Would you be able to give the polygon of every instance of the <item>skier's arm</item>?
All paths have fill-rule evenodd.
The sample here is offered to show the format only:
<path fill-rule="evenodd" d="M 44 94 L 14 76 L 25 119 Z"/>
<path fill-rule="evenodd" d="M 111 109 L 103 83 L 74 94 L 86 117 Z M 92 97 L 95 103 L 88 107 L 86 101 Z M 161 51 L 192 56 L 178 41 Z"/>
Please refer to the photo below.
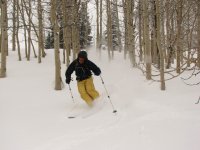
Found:
<path fill-rule="evenodd" d="M 73 61 L 69 66 L 67 69 L 65 73 L 66 79 L 71 79 L 71 75 L 75 69 L 75 65 L 76 61 Z"/>
<path fill-rule="evenodd" d="M 101 73 L 101 71 L 99 67 L 91 61 L 89 60 L 88 60 L 90 68 L 95 75 L 99 76 Z"/>

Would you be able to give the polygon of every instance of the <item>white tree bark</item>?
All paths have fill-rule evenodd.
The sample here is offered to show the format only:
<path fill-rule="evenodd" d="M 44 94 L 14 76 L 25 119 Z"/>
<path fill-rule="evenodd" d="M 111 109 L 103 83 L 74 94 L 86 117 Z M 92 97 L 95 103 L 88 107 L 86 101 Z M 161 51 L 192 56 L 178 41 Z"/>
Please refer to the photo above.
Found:
<path fill-rule="evenodd" d="M 7 5 L 7 1 L 5 0 L 1 0 L 1 25 L 2 30 L 1 41 L 1 60 L 0 64 L 1 62 L 0 74 L 0 78 L 2 78 L 6 77 L 6 50 L 7 52 L 6 46 L 7 42 L 6 44 L 7 39 L 6 41 L 7 23 L 6 24 L 7 20 L 7 13 L 6 9 Z"/>
<path fill-rule="evenodd" d="M 200 69 L 200 3 L 198 0 L 198 27 L 197 32 L 198 36 L 197 34 L 198 40 L 198 45 L 197 58 L 197 65 Z"/>
<path fill-rule="evenodd" d="M 29 4 L 28 7 L 28 55 L 27 60 L 29 61 L 30 60 L 31 50 L 31 16 L 32 12 L 31 5 L 31 1 L 29 0 L 28 3 Z M 23 0 L 24 2 L 25 7 L 27 8 L 25 1 Z"/>
<path fill-rule="evenodd" d="M 51 19 L 53 27 L 54 35 L 54 47 L 55 63 L 55 90 L 60 90 L 62 89 L 61 84 L 61 68 L 60 57 L 59 53 L 60 55 L 59 46 L 59 28 L 57 16 L 57 1 L 55 0 L 51 0 Z"/>
<path fill-rule="evenodd" d="M 156 9 L 157 23 L 157 27 L 156 32 L 157 30 L 157 37 L 156 35 L 157 39 L 157 46 L 159 51 L 160 59 L 160 78 L 161 86 L 161 90 L 165 90 L 165 85 L 164 70 L 164 57 L 163 52 L 164 54 L 161 44 L 161 27 L 160 29 L 161 24 L 160 19 L 161 21 L 160 12 L 160 0 L 156 0 Z"/>
<path fill-rule="evenodd" d="M 100 49 L 100 33 L 99 28 L 100 30 L 99 17 L 99 0 L 95 0 L 96 2 L 96 48 L 99 49 Z"/>
<path fill-rule="evenodd" d="M 117 40 L 119 45 L 118 46 L 120 53 L 122 49 L 121 33 L 120 35 L 121 32 L 120 31 L 119 15 L 118 8 L 118 0 L 114 0 L 113 4 L 116 12 L 115 11 L 116 15 L 116 19 L 117 33 Z"/>
<path fill-rule="evenodd" d="M 16 8 L 17 4 L 16 6 L 16 0 L 13 0 L 13 12 L 12 17 L 13 15 L 13 27 L 12 40 L 12 50 L 15 51 L 16 49 Z"/>
<path fill-rule="evenodd" d="M 180 67 L 181 61 L 181 54 L 182 56 L 181 52 L 182 54 L 181 45 L 182 47 L 181 42 L 181 34 L 182 26 L 181 28 L 182 24 L 182 12 L 183 4 L 183 0 L 178 0 L 177 5 L 177 42 L 176 46 L 177 44 L 176 57 L 176 72 L 179 73 L 180 73 L 181 69 L 181 65 Z"/>
<path fill-rule="evenodd" d="M 139 30 L 139 53 L 140 51 L 139 55 L 140 61 L 143 61 L 143 46 L 142 42 L 143 44 L 142 37 L 142 28 L 143 30 L 142 25 L 142 9 L 143 11 L 142 6 L 142 0 L 139 0 L 138 9 L 139 19 L 138 17 L 139 21 L 139 28 L 138 26 Z"/>
<path fill-rule="evenodd" d="M 69 55 L 70 57 L 71 43 L 71 30 L 72 18 L 70 16 L 71 9 L 72 7 L 71 0 L 65 1 L 67 0 L 62 0 L 62 5 L 63 17 L 64 27 L 63 31 L 64 41 L 64 46 L 66 50 L 66 65 L 69 66 L 70 62 Z"/>
<path fill-rule="evenodd" d="M 41 63 L 41 57 L 44 56 L 45 56 L 44 49 L 43 33 L 43 23 L 42 19 L 43 21 L 42 13 L 42 9 L 41 0 L 38 0 L 38 18 L 39 24 L 39 28 L 38 32 L 39 30 L 38 36 L 39 34 L 38 41 L 39 39 L 38 44 L 38 63 Z"/>
<path fill-rule="evenodd" d="M 103 0 L 100 0 L 100 47 L 102 45 L 103 33 Z"/>
<path fill-rule="evenodd" d="M 108 53 L 109 60 L 111 60 L 112 57 L 111 56 L 113 56 L 114 55 L 113 52 L 114 54 L 113 50 L 112 35 L 112 20 L 111 9 L 111 5 L 110 7 L 111 3 L 110 0 L 106 0 L 107 4 L 106 2 L 107 5 L 106 6 L 107 10 L 106 8 L 107 12 L 107 39 Z M 112 55 L 111 55 L 111 51 L 112 53 Z"/>
<path fill-rule="evenodd" d="M 20 6 L 21 6 L 21 9 L 19 10 L 23 21 L 24 31 L 24 37 L 25 43 L 24 41 L 25 47 L 25 51 L 26 59 L 28 57 L 27 44 L 27 27 L 24 13 L 24 5 L 22 2 Z"/>
<path fill-rule="evenodd" d="M 19 0 L 17 0 L 17 23 L 16 36 L 17 44 L 18 58 L 20 62 L 22 60 L 21 55 L 20 45 L 19 38 L 19 30 L 20 26 L 19 28 L 20 24 L 19 17 L 19 13 L 20 9 Z"/>
<path fill-rule="evenodd" d="M 72 14 L 73 18 L 72 33 L 72 42 L 73 56 L 73 60 L 77 58 L 76 56 L 77 54 L 80 50 L 80 42 L 79 38 L 80 40 L 79 33 L 79 21 L 78 23 L 79 19 L 78 21 L 79 17 L 79 10 L 80 4 L 77 0 L 73 0 L 73 9 L 72 7 L 73 16 Z"/>
<path fill-rule="evenodd" d="M 126 24 L 127 31 L 127 35 L 124 35 L 128 37 L 127 38 L 128 43 L 127 41 L 128 46 L 127 46 L 128 48 L 129 56 L 133 67 L 137 66 L 136 65 L 135 50 L 135 34 L 134 36 L 135 25 L 133 24 L 134 12 L 134 0 L 128 0 L 126 1 L 127 13 L 127 26 Z"/>
<path fill-rule="evenodd" d="M 144 58 L 146 65 L 146 79 L 149 80 L 151 79 L 151 65 L 152 61 L 151 58 L 150 43 L 149 27 L 149 19 L 148 8 L 148 4 L 146 0 L 142 0 L 143 10 L 143 29 L 144 35 L 143 33 L 144 38 L 143 36 L 144 42 Z"/>

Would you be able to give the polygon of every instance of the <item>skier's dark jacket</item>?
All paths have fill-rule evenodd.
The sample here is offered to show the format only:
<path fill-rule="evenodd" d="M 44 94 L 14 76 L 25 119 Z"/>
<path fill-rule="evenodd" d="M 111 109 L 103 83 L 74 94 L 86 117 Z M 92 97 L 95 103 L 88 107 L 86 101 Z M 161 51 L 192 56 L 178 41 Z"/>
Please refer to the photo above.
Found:
<path fill-rule="evenodd" d="M 76 80 L 79 81 L 81 81 L 87 79 L 92 76 L 92 71 L 96 76 L 97 74 L 97 76 L 101 74 L 101 72 L 100 68 L 95 65 L 94 63 L 86 58 L 85 59 L 84 63 L 82 64 L 80 64 L 78 60 L 80 58 L 78 58 L 72 62 L 69 66 L 65 73 L 66 79 L 71 79 L 71 74 L 72 74 L 74 70 L 76 75 Z"/>

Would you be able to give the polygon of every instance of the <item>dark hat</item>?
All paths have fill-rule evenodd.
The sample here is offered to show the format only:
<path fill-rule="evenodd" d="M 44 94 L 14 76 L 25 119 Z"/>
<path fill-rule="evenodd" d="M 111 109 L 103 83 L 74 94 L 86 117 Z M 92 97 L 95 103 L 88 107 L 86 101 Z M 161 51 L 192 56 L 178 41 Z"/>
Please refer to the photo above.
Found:
<path fill-rule="evenodd" d="M 78 54 L 78 58 L 81 58 L 79 57 L 86 59 L 87 59 L 87 52 L 82 50 L 82 52 L 81 50 Z"/>

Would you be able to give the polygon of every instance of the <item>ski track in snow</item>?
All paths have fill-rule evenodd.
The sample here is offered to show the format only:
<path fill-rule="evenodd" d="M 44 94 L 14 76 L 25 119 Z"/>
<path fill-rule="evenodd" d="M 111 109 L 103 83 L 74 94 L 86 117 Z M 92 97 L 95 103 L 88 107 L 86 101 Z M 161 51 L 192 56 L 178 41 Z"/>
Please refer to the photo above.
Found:
<path fill-rule="evenodd" d="M 101 59 L 96 51 L 89 50 L 89 58 L 100 66 L 105 84 L 111 97 L 112 102 L 117 110 L 117 114 L 113 114 L 111 106 L 99 77 L 94 77 L 95 87 L 104 95 L 102 99 L 106 102 L 103 108 L 94 114 L 90 114 L 86 117 L 79 117 L 72 119 L 66 118 L 69 114 L 75 104 L 73 103 L 67 86 L 61 91 L 54 91 L 54 68 L 52 67 L 54 62 L 53 51 L 49 50 L 42 64 L 37 64 L 36 59 L 29 62 L 17 62 L 17 55 L 12 52 L 8 58 L 8 77 L 4 79 L 0 79 L 0 116 L 1 120 L 0 129 L 0 150 L 95 150 L 120 150 L 124 149 L 149 150 L 199 150 L 200 146 L 199 140 L 200 138 L 200 105 L 195 105 L 196 99 L 199 95 L 200 87 L 189 87 L 185 85 L 178 79 L 166 83 L 167 91 L 159 91 L 159 83 L 148 84 L 151 82 L 145 80 L 145 78 L 139 70 L 131 68 L 129 62 L 122 60 L 123 54 L 115 55 L 115 59 L 109 62 L 107 58 Z M 73 94 L 77 105 L 75 110 L 79 109 L 85 111 L 87 107 L 77 92 L 76 81 L 72 81 L 71 85 Z M 64 82 L 65 65 L 63 63 L 62 68 L 62 78 Z M 106 56 L 104 50 L 101 55 Z"/>

